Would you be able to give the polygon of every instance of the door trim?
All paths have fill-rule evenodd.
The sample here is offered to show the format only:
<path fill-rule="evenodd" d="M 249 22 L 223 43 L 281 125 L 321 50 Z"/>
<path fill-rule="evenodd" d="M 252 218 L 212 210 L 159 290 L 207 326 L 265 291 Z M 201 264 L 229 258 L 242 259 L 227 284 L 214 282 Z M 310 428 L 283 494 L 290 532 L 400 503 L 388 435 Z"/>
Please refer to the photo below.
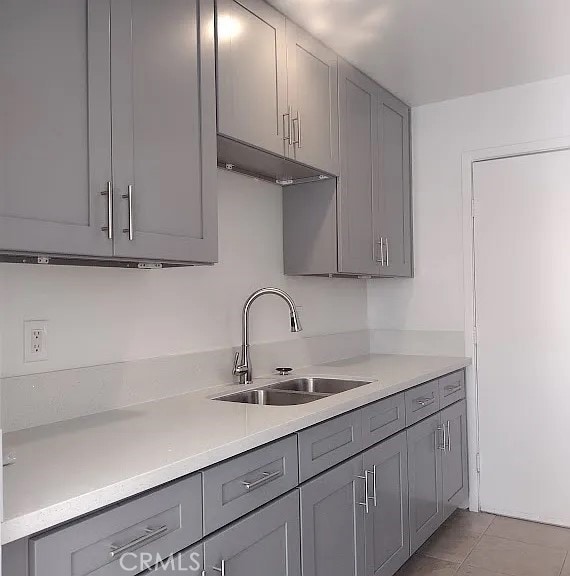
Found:
<path fill-rule="evenodd" d="M 473 359 L 472 365 L 466 368 L 467 423 L 468 433 L 469 475 L 470 484 L 469 507 L 471 511 L 480 512 L 479 474 L 477 468 L 479 449 L 478 360 L 477 354 L 476 331 L 475 245 L 474 238 L 474 210 L 476 213 L 476 202 L 473 178 L 474 164 L 479 162 L 566 150 L 570 150 L 570 137 L 535 141 L 497 147 L 467 151 L 462 154 L 462 192 L 463 214 L 463 251 L 464 273 L 464 331 L 465 355 Z"/>

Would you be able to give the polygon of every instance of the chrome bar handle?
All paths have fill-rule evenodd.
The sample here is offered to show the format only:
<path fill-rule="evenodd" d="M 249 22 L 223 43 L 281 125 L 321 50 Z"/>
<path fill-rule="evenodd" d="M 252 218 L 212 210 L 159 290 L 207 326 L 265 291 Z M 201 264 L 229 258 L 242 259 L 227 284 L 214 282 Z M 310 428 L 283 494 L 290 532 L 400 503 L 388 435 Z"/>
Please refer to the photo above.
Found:
<path fill-rule="evenodd" d="M 226 573 L 226 562 L 225 560 L 221 560 L 220 567 L 213 566 L 212 569 L 217 572 L 220 573 L 221 576 L 227 576 Z"/>
<path fill-rule="evenodd" d="M 374 464 L 372 473 L 373 477 L 373 499 L 374 507 L 377 507 L 378 503 L 377 492 L 377 465 L 375 465 Z"/>
<path fill-rule="evenodd" d="M 102 191 L 101 194 L 103 196 L 107 196 L 107 211 L 108 225 L 101 228 L 101 230 L 107 232 L 108 237 L 109 241 L 113 239 L 113 191 L 112 182 L 108 180 L 106 191 Z"/>
<path fill-rule="evenodd" d="M 279 471 L 271 473 L 267 472 L 263 472 L 261 478 L 256 481 L 252 482 L 242 481 L 242 485 L 248 490 L 253 490 L 262 486 L 281 476 L 283 472 Z"/>
<path fill-rule="evenodd" d="M 133 185 L 128 185 L 127 189 L 127 193 L 122 195 L 122 198 L 128 200 L 128 228 L 123 229 L 123 232 L 128 234 L 130 242 L 134 240 L 133 215 Z"/>
<path fill-rule="evenodd" d="M 301 140 L 301 120 L 300 111 L 297 111 L 297 114 L 295 118 L 292 118 L 292 135 L 293 139 L 292 141 L 292 145 L 297 145 L 297 149 L 302 147 Z M 296 130 L 295 128 L 296 125 Z"/>
<path fill-rule="evenodd" d="M 460 390 L 462 387 L 461 383 L 457 385 L 446 385 L 444 388 L 444 390 L 450 394 Z"/>
<path fill-rule="evenodd" d="M 291 132 L 292 134 L 291 121 L 292 114 L 291 111 L 291 106 L 289 106 L 287 112 L 283 114 L 283 141 L 287 141 L 290 147 L 292 143 Z"/>
<path fill-rule="evenodd" d="M 414 401 L 422 407 L 424 407 L 429 406 L 435 402 L 435 397 L 431 397 L 433 398 L 419 398 Z"/>
<path fill-rule="evenodd" d="M 438 426 L 437 428 L 437 432 L 442 434 L 436 434 L 436 449 L 439 450 L 445 451 L 446 449 L 446 438 L 445 427 L 443 426 Z M 441 445 L 439 441 L 440 437 L 442 441 Z"/>
<path fill-rule="evenodd" d="M 388 267 L 390 266 L 389 247 L 389 241 L 388 237 L 385 238 L 386 250 L 386 266 Z"/>
<path fill-rule="evenodd" d="M 138 547 L 150 540 L 151 540 L 162 534 L 168 530 L 168 525 L 163 525 L 156 529 L 146 528 L 145 533 L 141 536 L 122 546 L 111 544 L 110 556 L 113 558 L 120 556 L 133 548 Z"/>
<path fill-rule="evenodd" d="M 298 147 L 299 149 L 302 148 L 302 131 L 301 114 L 299 110 L 298 113 Z"/>
<path fill-rule="evenodd" d="M 451 434 L 450 427 L 451 423 L 449 419 L 446 424 L 446 433 L 447 447 L 447 451 L 450 452 L 451 452 Z"/>
<path fill-rule="evenodd" d="M 380 246 L 380 250 L 381 258 L 380 262 L 382 267 L 386 266 L 385 265 L 384 252 L 384 244 L 383 239 L 381 236 L 379 242 Z"/>
<path fill-rule="evenodd" d="M 368 514 L 369 512 L 369 500 L 368 491 L 369 493 L 368 486 L 369 488 L 368 480 L 368 476 L 369 472 L 370 471 L 366 470 L 363 475 L 358 475 L 357 478 L 362 479 L 365 481 L 364 495 L 364 502 L 358 502 L 359 505 L 364 507 L 365 509 L 365 513 Z"/>

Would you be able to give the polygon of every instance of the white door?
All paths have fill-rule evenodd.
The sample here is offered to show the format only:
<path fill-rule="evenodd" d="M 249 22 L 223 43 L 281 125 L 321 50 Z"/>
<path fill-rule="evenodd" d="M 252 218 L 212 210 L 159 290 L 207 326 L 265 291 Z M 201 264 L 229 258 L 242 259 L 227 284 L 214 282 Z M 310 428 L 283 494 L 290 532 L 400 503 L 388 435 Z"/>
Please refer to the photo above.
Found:
<path fill-rule="evenodd" d="M 481 472 L 480 481 L 480 501 L 482 510 L 542 522 L 570 526 L 570 168 L 570 151 L 563 150 L 476 163 L 474 167 L 475 221 L 475 258 L 476 310 L 478 333 L 478 368 Z"/>

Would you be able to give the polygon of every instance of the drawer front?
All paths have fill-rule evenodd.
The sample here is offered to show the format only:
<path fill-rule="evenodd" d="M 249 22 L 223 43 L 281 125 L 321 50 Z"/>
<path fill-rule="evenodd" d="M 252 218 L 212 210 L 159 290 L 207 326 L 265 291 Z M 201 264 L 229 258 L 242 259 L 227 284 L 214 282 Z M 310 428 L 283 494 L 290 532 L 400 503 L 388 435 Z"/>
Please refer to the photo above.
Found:
<path fill-rule="evenodd" d="M 363 446 L 362 435 L 362 424 L 360 410 L 338 417 L 298 433 L 299 453 L 299 471 L 300 481 L 303 482 L 345 460 L 362 450 Z"/>
<path fill-rule="evenodd" d="M 202 497 L 201 478 L 198 474 L 175 483 L 85 519 L 30 540 L 30 575 L 38 576 L 125 576 L 125 565 L 140 565 L 144 558 L 165 558 L 200 540 L 202 536 Z"/>
<path fill-rule="evenodd" d="M 465 374 L 464 370 L 462 370 L 445 376 L 439 379 L 440 404 L 442 409 L 452 404 L 465 398 L 466 394 L 465 387 Z"/>
<path fill-rule="evenodd" d="M 416 387 L 405 392 L 406 414 L 406 425 L 409 426 L 435 413 L 440 409 L 439 394 L 439 380 L 434 380 Z"/>
<path fill-rule="evenodd" d="M 405 399 L 404 394 L 400 394 L 364 407 L 361 411 L 362 419 L 362 425 L 363 447 L 367 448 L 404 429 L 406 424 Z"/>
<path fill-rule="evenodd" d="M 204 533 L 208 534 L 246 514 L 290 490 L 298 485 L 298 463 L 296 437 L 291 436 L 213 467 L 203 473 L 204 491 Z"/>

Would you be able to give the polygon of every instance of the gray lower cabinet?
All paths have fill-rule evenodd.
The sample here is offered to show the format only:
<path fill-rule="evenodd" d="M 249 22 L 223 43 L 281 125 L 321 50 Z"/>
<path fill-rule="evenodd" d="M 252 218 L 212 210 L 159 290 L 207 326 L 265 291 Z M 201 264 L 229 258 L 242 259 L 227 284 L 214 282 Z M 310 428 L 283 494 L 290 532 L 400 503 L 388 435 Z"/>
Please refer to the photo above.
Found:
<path fill-rule="evenodd" d="M 416 424 L 407 430 L 409 491 L 410 541 L 411 554 L 415 552 L 435 531 L 443 521 L 442 482 L 442 464 L 441 453 L 443 449 L 443 436 L 439 413 Z"/>
<path fill-rule="evenodd" d="M 362 456 L 357 456 L 314 479 L 301 487 L 301 527 L 303 576 L 364 576 L 365 550 L 364 528 L 365 502 Z"/>
<path fill-rule="evenodd" d="M 410 555 L 408 497 L 408 473 L 406 432 L 397 435 L 367 451 L 363 455 L 363 466 L 369 476 L 369 495 L 373 496 L 369 503 L 369 510 L 366 516 L 366 576 L 392 576 L 408 559 Z"/>
<path fill-rule="evenodd" d="M 155 558 L 165 558 L 200 540 L 202 536 L 201 516 L 202 506 L 201 478 L 198 474 L 88 518 L 30 539 L 29 546 L 29 576 L 122 576 L 126 573 L 137 574 L 144 570 L 143 561 Z M 143 568 L 129 572 L 124 569 L 126 565 Z M 13 576 L 25 576 L 21 573 Z"/>
<path fill-rule="evenodd" d="M 211 28 L 214 21 L 214 0 L 111 0 L 112 78 L 113 159 L 115 256 L 134 260 L 141 259 L 187 262 L 216 262 L 217 246 L 215 64 L 215 47 Z"/>
<path fill-rule="evenodd" d="M 336 54 L 290 21 L 287 21 L 287 70 L 289 105 L 291 109 L 291 137 L 288 155 L 298 161 L 333 175 L 339 174 L 338 83 L 338 58 Z"/>
<path fill-rule="evenodd" d="M 468 469 L 467 422 L 466 401 L 464 400 L 447 408 L 441 412 L 441 424 L 445 430 L 445 449 L 442 453 L 442 482 L 444 519 L 448 518 L 458 506 L 462 505 L 468 499 Z"/>
<path fill-rule="evenodd" d="M 300 554 L 299 493 L 295 491 L 268 505 L 205 541 L 204 546 L 204 571 L 209 576 L 217 574 L 236 576 L 297 576 L 301 576 Z"/>
<path fill-rule="evenodd" d="M 290 130 L 287 100 L 287 62 L 285 17 L 262 0 L 218 0 L 217 7 L 218 133 L 273 153 L 284 156 L 287 152 L 288 144 L 285 138 Z"/>
<path fill-rule="evenodd" d="M 2 91 L 0 102 L 0 252 L 81 255 L 96 257 L 112 257 L 113 244 L 104 228 L 107 224 L 108 204 L 106 194 L 111 181 L 111 127 L 109 1 L 67 0 L 0 0 L 0 84 Z"/>
<path fill-rule="evenodd" d="M 167 558 L 162 558 L 159 563 L 147 571 L 143 573 L 146 576 L 161 576 L 165 574 L 171 575 L 176 574 L 183 575 L 202 574 L 203 568 L 203 545 L 199 545 L 183 552 L 174 555 Z M 134 571 L 129 571 L 132 576 Z M 127 565 L 127 568 L 131 567 Z"/>

